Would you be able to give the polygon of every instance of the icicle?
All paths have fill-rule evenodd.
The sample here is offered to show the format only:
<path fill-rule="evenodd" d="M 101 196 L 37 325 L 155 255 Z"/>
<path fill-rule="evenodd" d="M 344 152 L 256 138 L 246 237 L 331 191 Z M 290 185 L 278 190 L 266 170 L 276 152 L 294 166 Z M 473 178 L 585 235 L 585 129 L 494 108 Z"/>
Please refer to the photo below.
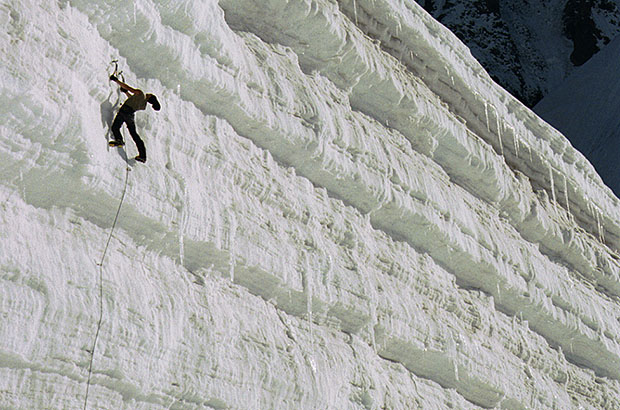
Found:
<path fill-rule="evenodd" d="M 593 220 L 596 224 L 597 235 L 599 240 L 602 242 L 604 241 L 604 232 L 603 225 L 601 221 L 601 215 L 597 207 L 588 199 L 586 203 L 588 214 L 592 215 Z"/>
<path fill-rule="evenodd" d="M 184 204 L 180 204 L 179 205 L 180 210 L 179 213 L 178 229 L 179 241 L 179 255 L 180 261 L 182 266 L 185 266 L 184 241 L 184 231 L 185 233 L 187 223 L 186 218 L 187 218 L 184 205 L 188 203 L 188 195 L 187 188 L 185 185 L 184 190 Z"/>
<path fill-rule="evenodd" d="M 371 299 L 370 303 L 370 313 L 371 319 L 369 323 L 370 332 L 371 338 L 372 348 L 375 354 L 378 352 L 375 331 L 375 327 L 378 323 L 375 303 L 374 305 L 373 301 L 377 299 Z"/>
<path fill-rule="evenodd" d="M 512 126 L 508 125 L 509 129 L 512 134 L 514 146 L 515 155 L 518 160 L 519 157 L 519 153 L 520 145 L 519 141 L 518 136 L 515 130 Z"/>
<path fill-rule="evenodd" d="M 501 129 L 501 124 L 499 116 L 499 115 L 496 111 L 497 134 L 499 140 L 500 152 L 501 155 L 504 156 L 503 144 L 502 140 Z"/>
<path fill-rule="evenodd" d="M 601 242 L 603 242 L 605 241 L 604 228 L 601 216 L 601 214 L 599 211 L 599 228 L 601 240 Z"/>
<path fill-rule="evenodd" d="M 234 214 L 231 210 L 229 220 L 229 242 L 230 264 L 230 269 L 229 274 L 231 282 L 234 282 L 234 274 L 236 262 L 236 238 L 237 222 Z"/>
<path fill-rule="evenodd" d="M 305 257 L 304 268 L 302 274 L 302 278 L 304 291 L 306 298 L 306 309 L 308 317 L 308 323 L 310 332 L 312 338 L 312 324 L 313 318 L 312 299 L 313 295 L 312 282 L 312 278 L 311 265 L 309 260 L 310 256 L 306 253 Z"/>
<path fill-rule="evenodd" d="M 180 231 L 179 236 L 179 254 L 180 262 L 182 266 L 185 266 L 184 249 L 184 237 L 182 233 Z"/>
<path fill-rule="evenodd" d="M 353 8 L 355 24 L 358 25 L 357 8 L 356 4 L 356 0 L 353 0 Z"/>
<path fill-rule="evenodd" d="M 565 174 L 564 179 L 565 198 L 566 204 L 566 208 L 568 213 L 570 214 L 570 208 L 568 192 L 568 184 L 567 177 Z"/>
<path fill-rule="evenodd" d="M 500 286 L 498 281 L 496 284 L 497 293 L 497 297 L 498 303 L 501 303 L 501 291 Z"/>
<path fill-rule="evenodd" d="M 309 254 L 306 251 L 304 265 L 302 272 L 302 284 L 306 297 L 306 306 L 309 332 L 308 330 L 311 346 L 314 345 L 313 322 L 313 318 L 312 299 L 313 295 L 312 280 L 312 274 Z M 316 364 L 313 357 L 314 353 L 314 349 L 311 349 L 306 357 L 315 378 L 316 377 L 317 371 Z"/>
<path fill-rule="evenodd" d="M 377 346 L 374 328 L 378 321 L 377 317 L 376 306 L 373 302 L 379 300 L 379 297 L 377 293 L 373 283 L 371 281 L 367 280 L 368 276 L 365 271 L 364 264 L 360 263 L 357 267 L 358 274 L 360 275 L 363 285 L 364 293 L 366 297 L 369 302 L 369 310 L 370 318 L 368 327 L 371 340 L 371 346 L 374 352 L 377 353 Z M 430 331 L 426 333 L 430 335 Z"/>
<path fill-rule="evenodd" d="M 457 344 L 454 339 L 454 335 L 450 334 L 449 333 L 446 341 L 445 352 L 448 357 L 453 368 L 454 375 L 456 380 L 459 381 L 459 374 L 457 360 Z"/>
<path fill-rule="evenodd" d="M 598 210 L 594 205 L 595 204 L 592 204 L 592 208 L 593 218 L 594 218 L 596 223 L 597 235 L 600 241 L 601 236 L 600 233 L 600 220 Z"/>
<path fill-rule="evenodd" d="M 550 173 L 550 189 L 551 189 L 553 205 L 557 213 L 557 202 L 554 184 L 554 180 L 553 169 L 550 165 L 549 169 Z"/>
<path fill-rule="evenodd" d="M 595 208 L 595 213 L 597 225 L 598 235 L 600 241 L 604 243 L 604 232 L 603 225 L 601 221 L 601 214 L 599 210 Z"/>
<path fill-rule="evenodd" d="M 458 363 L 457 365 L 456 357 L 453 361 L 454 371 L 455 375 L 455 379 L 457 382 L 460 381 L 459 372 Z"/>
<path fill-rule="evenodd" d="M 488 108 L 488 104 L 485 100 L 485 116 L 486 120 L 487 130 L 490 131 L 489 118 Z"/>

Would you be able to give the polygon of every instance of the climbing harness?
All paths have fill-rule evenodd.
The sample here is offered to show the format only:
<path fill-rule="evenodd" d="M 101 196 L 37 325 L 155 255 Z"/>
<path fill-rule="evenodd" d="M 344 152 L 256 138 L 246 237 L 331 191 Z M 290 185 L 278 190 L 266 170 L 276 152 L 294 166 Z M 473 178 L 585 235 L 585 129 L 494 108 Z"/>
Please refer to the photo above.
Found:
<path fill-rule="evenodd" d="M 99 317 L 96 331 L 92 347 L 90 351 L 90 358 L 87 383 L 84 404 L 84 410 L 86 410 L 91 380 L 93 360 L 98 339 L 102 324 L 103 312 L 103 265 L 111 239 L 117 222 L 127 189 L 129 172 L 130 170 L 129 163 L 127 163 L 126 172 L 123 190 L 110 232 L 100 261 L 97 265 L 99 268 Z"/>

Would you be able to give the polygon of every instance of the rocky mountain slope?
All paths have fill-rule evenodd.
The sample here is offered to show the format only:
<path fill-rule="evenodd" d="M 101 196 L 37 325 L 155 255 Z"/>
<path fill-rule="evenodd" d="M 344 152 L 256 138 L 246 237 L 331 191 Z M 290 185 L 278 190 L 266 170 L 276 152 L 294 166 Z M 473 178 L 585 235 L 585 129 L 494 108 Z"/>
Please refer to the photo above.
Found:
<path fill-rule="evenodd" d="M 561 84 L 564 79 L 570 75 L 575 68 L 585 63 L 606 44 L 620 33 L 620 3 L 616 0 L 579 0 L 511 1 L 489 0 L 463 1 L 457 0 L 416 0 L 422 6 L 470 47 L 472 53 L 496 81 L 531 108 L 544 96 Z"/>
<path fill-rule="evenodd" d="M 558 87 L 537 104 L 534 109 L 551 124 L 564 133 L 574 146 L 588 158 L 604 181 L 616 194 L 620 196 L 620 172 L 618 172 L 618 159 L 620 155 L 620 107 L 618 103 L 618 95 L 620 95 L 620 84 L 618 80 L 618 73 L 620 66 L 617 56 L 620 51 L 620 38 L 619 36 L 585 64 L 576 70 Z"/>

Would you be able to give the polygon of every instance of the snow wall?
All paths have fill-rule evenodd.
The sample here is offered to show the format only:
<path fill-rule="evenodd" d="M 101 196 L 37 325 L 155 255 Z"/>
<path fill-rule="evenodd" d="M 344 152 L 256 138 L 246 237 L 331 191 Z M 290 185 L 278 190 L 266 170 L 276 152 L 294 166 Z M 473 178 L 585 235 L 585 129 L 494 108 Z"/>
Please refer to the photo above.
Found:
<path fill-rule="evenodd" d="M 99 0 L 3 0 L 0 5 L 0 97 L 0 409 L 620 409 L 620 205 L 586 160 L 562 136 L 491 81 L 466 47 L 411 0 Z M 125 130 L 126 148 L 108 149 L 109 124 L 124 97 L 108 79 L 115 58 L 128 83 L 158 96 L 164 108 L 137 113 L 137 127 L 147 145 L 147 164 L 134 163 L 135 147 Z M 123 206 L 112 231 L 120 200 Z"/>

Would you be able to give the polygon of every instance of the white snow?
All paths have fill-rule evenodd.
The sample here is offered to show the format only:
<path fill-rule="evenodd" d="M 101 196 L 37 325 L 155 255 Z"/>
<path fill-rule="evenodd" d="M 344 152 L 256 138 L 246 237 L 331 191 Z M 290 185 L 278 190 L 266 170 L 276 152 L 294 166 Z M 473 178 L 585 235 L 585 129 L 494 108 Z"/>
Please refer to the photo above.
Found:
<path fill-rule="evenodd" d="M 620 209 L 618 201 L 583 157 L 562 136 L 492 82 L 464 45 L 413 2 L 389 0 L 58 1 L 20 0 L 0 4 L 1 88 L 0 285 L 0 408 L 83 408 L 102 289 L 103 322 L 96 346 L 86 407 L 93 409 L 448 409 L 620 409 L 620 279 Z M 136 113 L 136 124 L 147 145 L 148 163 L 134 163 L 135 147 L 127 133 L 125 149 L 107 149 L 110 122 L 124 97 L 107 78 L 116 57 L 128 83 L 158 96 L 163 110 Z M 99 266 L 127 176 L 127 190 L 99 278 Z"/>

